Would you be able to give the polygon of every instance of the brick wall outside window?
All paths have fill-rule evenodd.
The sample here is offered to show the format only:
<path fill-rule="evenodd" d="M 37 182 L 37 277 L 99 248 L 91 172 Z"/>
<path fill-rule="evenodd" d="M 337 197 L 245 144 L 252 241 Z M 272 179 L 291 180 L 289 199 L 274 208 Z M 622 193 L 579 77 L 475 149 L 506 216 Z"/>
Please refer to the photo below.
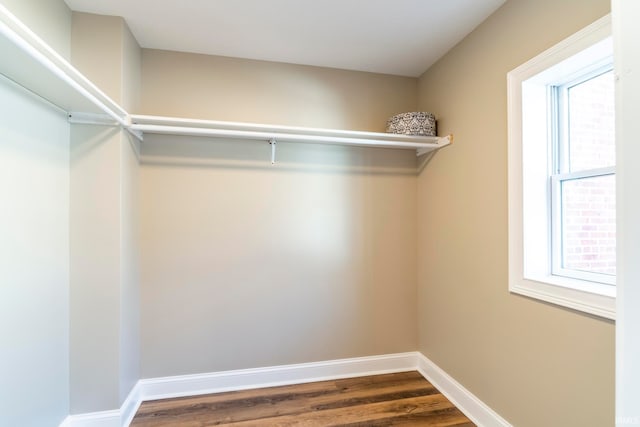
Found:
<path fill-rule="evenodd" d="M 616 225 L 615 202 L 615 174 L 574 180 L 564 182 L 562 186 L 563 218 L 563 267 L 569 269 L 616 275 Z M 570 172 L 615 165 L 614 83 L 613 72 L 608 72 L 569 89 L 569 138 Z"/>

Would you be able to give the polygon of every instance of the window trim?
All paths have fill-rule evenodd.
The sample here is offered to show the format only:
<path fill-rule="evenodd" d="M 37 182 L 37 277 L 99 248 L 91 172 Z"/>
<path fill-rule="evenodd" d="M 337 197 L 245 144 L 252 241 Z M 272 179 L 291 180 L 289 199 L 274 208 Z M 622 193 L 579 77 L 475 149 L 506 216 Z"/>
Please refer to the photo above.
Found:
<path fill-rule="evenodd" d="M 508 150 L 509 172 L 508 180 L 509 208 L 509 292 L 518 294 L 610 319 L 615 319 L 615 287 L 589 281 L 551 275 L 551 235 L 550 231 L 551 213 L 545 206 L 540 207 L 524 196 L 526 186 L 529 195 L 532 180 L 536 182 L 543 180 L 547 184 L 537 185 L 533 191 L 539 199 L 549 200 L 551 188 L 548 184 L 549 171 L 531 174 L 523 160 L 525 158 L 549 165 L 553 154 L 547 144 L 531 153 L 531 147 L 524 145 L 524 131 L 537 137 L 546 139 L 550 136 L 547 129 L 540 129 L 530 125 L 523 118 L 523 110 L 527 110 L 527 119 L 532 115 L 529 107 L 523 105 L 523 91 L 527 98 L 539 98 L 538 102 L 544 103 L 543 112 L 536 112 L 539 120 L 546 121 L 550 119 L 546 105 L 549 83 L 557 82 L 559 70 L 554 70 L 554 66 L 570 58 L 576 64 L 583 62 L 585 67 L 593 62 L 592 56 L 581 54 L 587 49 L 611 56 L 611 16 L 607 15 L 592 24 L 508 73 L 507 77 L 508 91 Z M 547 253 L 546 257 L 540 257 L 539 253 Z"/>

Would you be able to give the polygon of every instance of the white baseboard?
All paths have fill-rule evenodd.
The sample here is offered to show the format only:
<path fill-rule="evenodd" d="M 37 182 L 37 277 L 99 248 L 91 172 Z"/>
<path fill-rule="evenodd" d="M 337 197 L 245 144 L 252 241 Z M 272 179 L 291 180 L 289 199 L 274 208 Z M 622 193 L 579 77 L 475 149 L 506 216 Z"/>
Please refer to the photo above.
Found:
<path fill-rule="evenodd" d="M 158 378 L 140 380 L 132 390 L 120 409 L 114 410 L 69 416 L 59 427 L 121 427 L 129 425 L 140 405 L 144 401 L 167 398 L 179 397 L 302 383 L 417 370 L 475 423 L 480 427 L 512 427 L 507 422 L 423 355 L 417 352 L 335 360 L 260 368 Z"/>
<path fill-rule="evenodd" d="M 125 400 L 120 409 L 120 418 L 118 427 L 123 426 L 129 426 L 144 399 L 143 398 L 141 391 L 140 381 L 138 381 Z"/>
<path fill-rule="evenodd" d="M 336 379 L 415 370 L 417 362 L 417 352 L 336 360 L 261 368 L 227 371 L 212 373 L 149 379 L 140 380 L 141 392 L 144 400 L 150 400 L 258 388 Z"/>
<path fill-rule="evenodd" d="M 60 427 L 121 427 L 121 420 L 120 416 L 121 412 L 120 410 L 112 410 L 108 411 L 105 411 L 74 415 L 69 416 Z"/>
<path fill-rule="evenodd" d="M 488 406 L 460 384 L 425 356 L 418 352 L 418 357 L 417 370 L 446 397 L 479 427 L 513 427 L 508 422 L 501 417 Z"/>
<path fill-rule="evenodd" d="M 139 383 L 137 383 L 131 391 L 123 403 L 120 409 L 82 414 L 68 416 L 65 420 L 59 427 L 116 427 L 129 426 L 139 407 L 143 400 L 140 391 Z"/>

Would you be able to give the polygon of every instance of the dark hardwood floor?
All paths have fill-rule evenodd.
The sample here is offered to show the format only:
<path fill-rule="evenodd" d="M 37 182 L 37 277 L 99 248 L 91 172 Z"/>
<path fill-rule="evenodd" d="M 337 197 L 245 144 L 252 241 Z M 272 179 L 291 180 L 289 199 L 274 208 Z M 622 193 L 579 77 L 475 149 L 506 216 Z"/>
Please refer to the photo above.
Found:
<path fill-rule="evenodd" d="M 175 426 L 185 427 L 228 426 L 238 427 L 253 426 L 267 427 L 274 426 L 347 426 L 351 427 L 388 426 L 461 426 L 470 427 L 475 425 L 417 372 L 399 373 L 268 388 L 144 402 L 139 409 L 131 425 L 137 427 L 158 426 L 162 427 Z"/>

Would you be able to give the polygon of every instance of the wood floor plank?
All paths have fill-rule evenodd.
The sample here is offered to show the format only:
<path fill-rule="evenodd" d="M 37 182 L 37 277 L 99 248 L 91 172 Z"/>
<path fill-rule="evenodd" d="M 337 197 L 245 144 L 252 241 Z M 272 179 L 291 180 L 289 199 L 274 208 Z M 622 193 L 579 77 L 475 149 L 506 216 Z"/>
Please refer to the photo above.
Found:
<path fill-rule="evenodd" d="M 205 405 L 210 405 L 221 402 L 238 401 L 254 399 L 269 399 L 278 400 L 281 396 L 300 395 L 327 395 L 331 393 L 337 393 L 384 386 L 405 385 L 413 383 L 425 384 L 424 378 L 418 373 L 414 371 L 403 373 L 371 376 L 292 385 L 221 393 L 144 402 L 138 414 L 151 413 L 161 411 L 166 411 L 181 407 L 186 404 L 190 406 Z"/>
<path fill-rule="evenodd" d="M 364 422 L 359 422 L 348 424 L 342 424 L 341 427 L 376 427 L 399 426 L 418 426 L 441 427 L 475 427 L 475 425 L 455 407 L 433 411 L 425 413 L 418 413 L 373 420 L 368 420 Z"/>
<path fill-rule="evenodd" d="M 404 381 L 400 383 L 380 383 L 363 387 L 331 387 L 331 383 L 323 383 L 327 388 L 318 390 L 308 391 L 306 387 L 302 392 L 291 389 L 278 393 L 270 392 L 268 396 L 259 396 L 247 397 L 242 394 L 230 395 L 225 401 L 217 398 L 215 402 L 204 399 L 199 399 L 194 402 L 186 402 L 179 405 L 149 405 L 141 410 L 140 414 L 141 418 L 150 413 L 159 416 L 172 413 L 177 408 L 183 407 L 189 414 L 202 414 L 215 412 L 221 418 L 236 421 L 262 417 L 275 411 L 281 415 L 298 413 L 301 407 L 319 410 L 418 396 L 438 393 L 435 388 L 423 380 L 415 379 Z"/>
<path fill-rule="evenodd" d="M 316 393 L 290 393 L 274 395 L 265 398 L 259 397 L 248 399 L 234 399 L 229 401 L 212 403 L 204 402 L 182 406 L 191 416 L 199 414 L 205 415 L 215 413 L 217 417 L 234 422 L 251 419 L 256 419 L 271 415 L 275 412 L 279 415 L 294 414 L 299 413 L 301 408 L 310 408 L 316 411 L 390 400 L 427 395 L 437 393 L 437 390 L 430 385 L 415 381 L 413 384 L 407 384 L 391 386 L 384 386 L 374 389 L 366 389 L 349 392 L 336 392 L 324 394 Z M 154 416 L 170 415 L 175 411 L 175 407 L 170 409 L 156 409 L 152 412 Z M 140 417 L 144 417 L 144 411 Z"/>
<path fill-rule="evenodd" d="M 411 426 L 474 426 L 469 420 L 417 372 L 381 375 L 270 388 L 146 402 L 142 404 L 132 423 L 131 427 L 195 427 L 218 426 L 248 427 L 259 426 L 298 427 L 315 426 L 393 426 L 398 425 Z"/>
<path fill-rule="evenodd" d="M 405 415 L 412 413 L 431 412 L 440 409 L 452 408 L 452 404 L 440 394 L 406 399 L 395 400 L 327 410 L 303 412 L 293 415 L 285 415 L 240 422 L 216 424 L 225 427 L 257 427 L 264 426 L 297 427 L 341 425 L 357 422 L 371 421 Z"/>

